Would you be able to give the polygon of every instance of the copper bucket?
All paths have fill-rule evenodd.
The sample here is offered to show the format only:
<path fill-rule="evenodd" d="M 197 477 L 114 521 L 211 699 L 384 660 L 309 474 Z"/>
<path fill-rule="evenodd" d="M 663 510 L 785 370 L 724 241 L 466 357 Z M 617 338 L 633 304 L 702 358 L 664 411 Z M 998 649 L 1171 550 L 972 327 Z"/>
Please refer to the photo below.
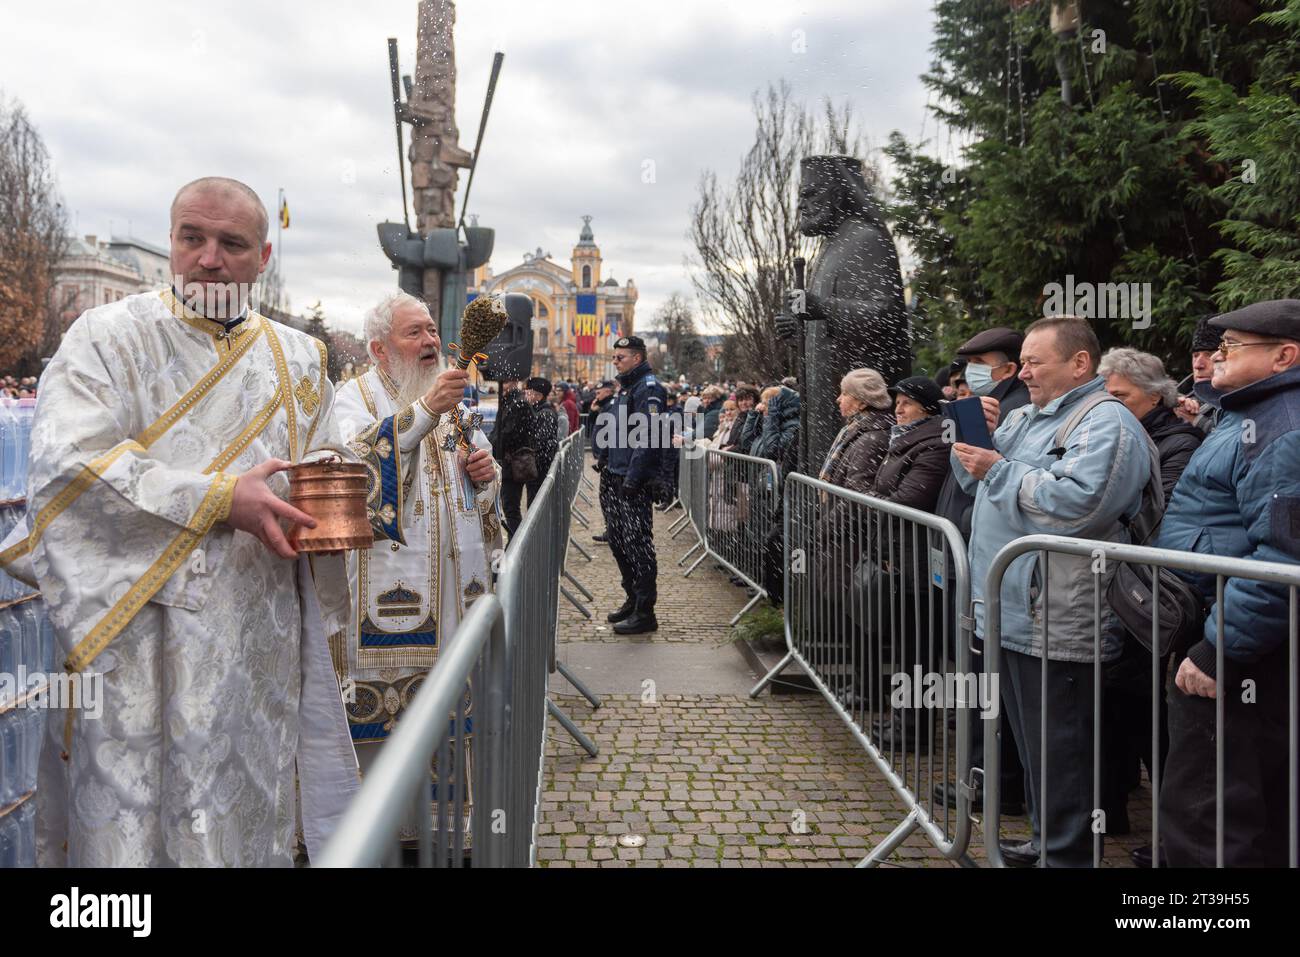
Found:
<path fill-rule="evenodd" d="M 289 531 L 288 540 L 299 552 L 309 553 L 372 548 L 375 535 L 366 512 L 370 477 L 368 469 L 362 464 L 345 463 L 340 460 L 321 460 L 294 466 L 288 469 L 290 485 L 289 503 L 317 519 L 317 528 L 311 529 L 296 525 Z"/>

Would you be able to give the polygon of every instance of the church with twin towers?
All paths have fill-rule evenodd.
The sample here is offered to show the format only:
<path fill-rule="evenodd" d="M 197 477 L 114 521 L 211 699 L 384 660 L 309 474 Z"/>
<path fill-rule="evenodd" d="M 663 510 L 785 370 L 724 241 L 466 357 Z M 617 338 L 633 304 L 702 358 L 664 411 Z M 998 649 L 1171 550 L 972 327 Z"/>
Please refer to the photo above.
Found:
<path fill-rule="evenodd" d="M 567 266 L 555 261 L 551 253 L 540 248 L 524 254 L 522 262 L 500 273 L 494 273 L 490 263 L 474 271 L 469 294 L 518 293 L 528 295 L 534 304 L 532 374 L 578 382 L 612 377 L 613 342 L 621 336 L 634 334 L 634 309 L 639 294 L 631 278 L 622 284 L 608 273 L 591 227 L 592 216 L 583 216 L 583 225 Z"/>

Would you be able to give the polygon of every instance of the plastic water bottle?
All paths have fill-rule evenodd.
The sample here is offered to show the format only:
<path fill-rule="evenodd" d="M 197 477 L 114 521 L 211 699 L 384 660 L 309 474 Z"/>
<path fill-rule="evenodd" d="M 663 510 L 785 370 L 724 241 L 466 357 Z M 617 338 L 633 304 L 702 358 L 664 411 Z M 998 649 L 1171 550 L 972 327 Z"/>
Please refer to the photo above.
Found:
<path fill-rule="evenodd" d="M 21 641 L 19 662 L 26 670 L 28 677 L 41 668 L 40 627 L 40 617 L 36 606 L 38 601 L 28 601 L 16 607 L 19 612 Z"/>
<path fill-rule="evenodd" d="M 21 510 L 14 507 L 0 507 L 0 543 L 4 540 L 12 530 L 21 514 Z M 16 589 L 20 584 L 0 570 L 0 603 L 6 602 L 18 596 Z M 4 497 L 2 489 L 0 491 L 0 501 Z"/>
<path fill-rule="evenodd" d="M 17 487 L 14 497 L 24 497 L 26 493 L 31 433 L 36 403 L 35 398 L 24 398 L 19 400 L 16 412 L 17 424 L 17 459 L 15 473 Z"/>
<path fill-rule="evenodd" d="M 20 741 L 21 752 L 19 756 L 20 771 L 18 788 L 19 796 L 35 791 L 37 783 L 39 758 L 45 723 L 48 712 L 44 709 L 29 705 L 18 709 L 20 714 L 19 721 L 23 731 Z"/>
<path fill-rule="evenodd" d="M 18 868 L 36 868 L 35 817 L 35 799 L 29 799 L 11 815 L 16 818 L 17 839 L 14 866 Z"/>
<path fill-rule="evenodd" d="M 40 667 L 47 674 L 53 673 L 56 650 L 56 638 L 53 625 L 43 599 L 37 603 L 40 607 L 40 636 L 39 643 L 41 652 Z"/>
<path fill-rule="evenodd" d="M 0 714 L 0 807 L 7 806 L 12 803 L 20 796 L 18 792 L 19 759 L 20 709 L 13 709 Z"/>
<path fill-rule="evenodd" d="M 14 479 L 17 457 L 16 441 L 17 437 L 17 423 L 11 408 L 12 400 L 4 396 L 0 400 L 0 502 L 18 497 L 12 492 L 15 485 Z"/>
<path fill-rule="evenodd" d="M 6 680 L 0 688 L 0 708 L 13 703 L 17 696 L 17 690 L 13 683 L 17 681 L 17 668 L 22 650 L 22 641 L 21 622 L 15 607 L 0 610 L 0 675 L 6 676 Z"/>
<path fill-rule="evenodd" d="M 0 869 L 9 869 L 17 867 L 19 857 L 20 827 L 17 814 L 12 813 L 0 818 Z M 3 787 L 3 757 L 0 755 L 0 787 Z"/>

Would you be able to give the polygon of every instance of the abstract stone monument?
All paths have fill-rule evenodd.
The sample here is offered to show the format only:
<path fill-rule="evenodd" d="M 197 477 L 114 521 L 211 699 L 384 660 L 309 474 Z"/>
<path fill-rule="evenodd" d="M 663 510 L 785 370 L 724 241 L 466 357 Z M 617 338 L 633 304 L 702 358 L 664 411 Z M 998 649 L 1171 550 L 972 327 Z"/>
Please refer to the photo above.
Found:
<path fill-rule="evenodd" d="M 409 157 L 416 227 L 413 231 L 407 223 L 385 223 L 378 225 L 381 248 L 399 272 L 399 288 L 424 300 L 439 323 L 443 343 L 455 340 L 466 299 L 466 277 L 470 271 L 488 261 L 493 247 L 494 231 L 473 225 L 458 231 L 455 202 L 460 170 L 471 166 L 473 156 L 459 146 L 459 132 L 455 118 L 456 69 L 453 36 L 455 9 L 451 0 L 421 0 L 418 7 L 418 40 L 414 84 L 406 77 L 407 100 L 403 103 L 396 75 L 396 40 L 389 40 L 395 113 L 400 144 L 403 123 L 412 127 Z"/>

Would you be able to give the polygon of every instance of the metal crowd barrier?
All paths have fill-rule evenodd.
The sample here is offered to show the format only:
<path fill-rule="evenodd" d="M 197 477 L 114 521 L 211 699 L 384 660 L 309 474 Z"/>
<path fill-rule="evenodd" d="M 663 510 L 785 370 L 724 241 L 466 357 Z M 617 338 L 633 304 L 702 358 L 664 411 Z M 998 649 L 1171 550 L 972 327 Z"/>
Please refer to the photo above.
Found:
<path fill-rule="evenodd" d="M 681 527 L 691 527 L 696 535 L 696 542 L 678 562 L 679 567 L 683 565 L 699 550 L 707 547 L 705 538 L 707 482 L 704 458 L 701 447 L 688 437 L 681 446 L 678 479 L 679 486 L 678 497 L 683 507 L 686 524 Z"/>
<path fill-rule="evenodd" d="M 490 594 L 476 599 L 415 696 L 324 850 L 316 867 L 402 866 L 399 828 L 412 813 L 418 828 L 417 860 L 420 867 L 460 867 L 465 843 L 465 797 L 471 774 L 466 761 L 465 733 L 455 733 L 472 721 L 474 739 L 472 837 L 472 867 L 525 866 L 529 861 L 531 826 L 521 835 L 512 826 L 514 807 L 506 807 L 512 791 L 511 736 L 510 678 L 512 649 L 509 645 L 501 604 Z M 430 765 L 435 759 L 438 771 L 433 790 L 434 811 L 430 807 Z M 467 681 L 475 688 L 472 717 L 466 713 Z"/>
<path fill-rule="evenodd" d="M 780 517 L 780 478 L 776 463 L 770 460 L 708 448 L 698 448 L 694 461 L 684 458 L 681 473 L 689 476 L 692 519 L 702 531 L 701 541 L 704 551 L 684 573 L 687 578 L 707 557 L 711 557 L 747 583 L 756 593 L 730 621 L 733 626 L 756 604 L 767 596 L 763 574 L 769 537 Z"/>
<path fill-rule="evenodd" d="M 699 545 L 699 534 L 692 519 L 691 504 L 692 472 L 688 455 L 688 445 L 684 445 L 678 449 L 679 462 L 676 495 L 668 510 L 681 505 L 683 513 L 669 528 L 669 538 L 675 540 L 680 533 L 689 527 L 697 533 L 697 543 L 688 554 L 692 554 Z"/>
<path fill-rule="evenodd" d="M 548 675 L 558 670 L 597 707 L 601 704 L 555 658 L 562 576 L 586 593 L 565 567 L 574 498 L 580 493 L 584 451 L 581 431 L 563 441 L 549 471 L 497 567 L 496 593 L 477 599 L 440 656 L 371 770 L 316 866 L 370 866 L 401 863 L 398 829 L 414 807 L 419 828 L 419 866 L 454 866 L 464 845 L 464 794 L 472 773 L 471 861 L 474 867 L 529 866 L 535 862 L 535 828 L 540 801 L 548 712 L 594 756 L 596 748 L 548 698 Z M 474 752 L 472 772 L 464 751 L 464 735 L 453 735 L 453 728 L 473 724 Z M 434 814 L 428 802 L 430 763 L 436 754 L 439 786 L 434 786 Z M 472 714 L 466 713 L 463 691 L 469 679 L 475 691 Z"/>
<path fill-rule="evenodd" d="M 754 698 L 792 661 L 799 663 L 909 809 L 904 819 L 859 865 L 877 865 L 919 828 L 948 859 L 963 858 L 970 838 L 970 722 L 966 709 L 975 704 L 977 681 L 971 671 L 970 579 L 965 545 L 955 525 L 940 517 L 858 494 L 797 473 L 786 477 L 784 492 L 784 577 L 786 657 L 750 691 Z M 955 809 L 942 800 L 944 794 L 955 794 Z"/>
<path fill-rule="evenodd" d="M 1052 583 L 1046 572 L 1050 554 L 1081 557 L 1092 561 L 1093 681 L 1093 808 L 1102 808 L 1103 756 L 1103 663 L 1101 654 L 1106 583 L 1118 562 L 1149 566 L 1154 582 L 1152 626 L 1150 634 L 1152 759 L 1150 779 L 1153 798 L 1151 835 L 1152 867 L 1160 866 L 1160 786 L 1162 769 L 1160 755 L 1160 703 L 1166 679 L 1173 685 L 1156 650 L 1159 646 L 1159 581 L 1155 571 L 1160 567 L 1216 577 L 1216 634 L 1223 634 L 1225 582 L 1229 577 L 1277 584 L 1288 588 L 1288 847 L 1289 867 L 1298 867 L 1297 830 L 1297 789 L 1300 785 L 1300 764 L 1297 757 L 1297 663 L 1300 598 L 1300 566 L 1050 535 L 1031 535 L 1010 542 L 996 554 L 986 579 L 985 666 L 989 674 L 1001 674 L 1001 582 L 1015 560 L 1036 551 L 1043 597 L 1041 683 L 1040 750 L 1039 807 L 1046 807 L 1050 798 L 1048 735 L 1051 720 L 1047 694 L 1050 642 L 1048 599 Z M 1220 641 L 1216 648 L 1215 711 L 1215 866 L 1224 867 L 1226 821 L 1224 813 L 1225 761 L 1225 694 L 1238 694 L 1241 690 L 1224 688 L 1224 647 Z M 999 748 L 991 744 L 985 748 L 985 840 L 988 859 L 993 866 L 1006 866 L 999 842 L 1001 786 Z M 1101 865 L 1103 830 L 1092 827 L 1092 865 Z M 985 719 L 985 741 L 993 742 L 1000 725 L 1000 715 Z M 1040 851 L 1038 866 L 1047 866 L 1047 856 Z M 1040 835 L 1040 848 L 1048 845 L 1046 833 Z M 1237 739 L 1233 747 L 1240 750 L 1244 744 Z"/>
<path fill-rule="evenodd" d="M 593 707 L 598 709 L 602 702 L 558 658 L 558 614 L 561 595 L 590 620 L 592 614 L 561 580 L 569 582 L 590 602 L 595 598 L 567 568 L 568 546 L 573 543 L 570 532 L 575 513 L 574 501 L 581 492 L 585 454 L 583 434 L 580 430 L 562 441 L 535 505 L 531 504 L 507 553 L 498 589 L 507 610 L 507 622 L 512 634 L 527 633 L 525 641 L 545 649 L 547 673 L 560 673 Z M 545 697 L 545 708 L 577 743 L 593 757 L 599 753 L 597 747 L 549 697 Z"/>

